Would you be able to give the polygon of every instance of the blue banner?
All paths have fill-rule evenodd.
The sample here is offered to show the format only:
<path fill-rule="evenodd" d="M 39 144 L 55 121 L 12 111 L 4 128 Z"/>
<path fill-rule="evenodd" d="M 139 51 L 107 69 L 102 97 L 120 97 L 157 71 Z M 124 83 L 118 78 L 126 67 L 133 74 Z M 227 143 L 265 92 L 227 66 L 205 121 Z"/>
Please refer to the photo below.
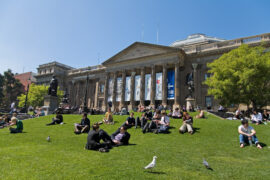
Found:
<path fill-rule="evenodd" d="M 174 70 L 169 70 L 167 73 L 167 84 L 168 82 L 167 86 L 168 90 L 167 91 L 167 99 L 174 99 L 175 89 L 175 74 Z"/>

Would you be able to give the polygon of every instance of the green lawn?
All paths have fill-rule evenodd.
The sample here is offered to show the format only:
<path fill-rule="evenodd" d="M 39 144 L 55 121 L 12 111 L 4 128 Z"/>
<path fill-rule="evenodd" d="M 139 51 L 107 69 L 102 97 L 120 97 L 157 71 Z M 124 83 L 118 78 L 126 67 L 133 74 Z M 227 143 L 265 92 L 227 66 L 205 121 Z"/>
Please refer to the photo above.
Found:
<path fill-rule="evenodd" d="M 109 153 L 102 153 L 94 151 L 85 150 L 84 147 L 86 143 L 87 134 L 77 135 L 73 134 L 73 124 L 80 121 L 80 116 L 76 115 L 64 115 L 64 125 L 46 126 L 44 125 L 51 121 L 52 116 L 33 119 L 23 121 L 25 133 L 19 134 L 9 134 L 8 129 L 0 129 L 0 179 L 134 179 L 138 180 L 151 179 L 244 179 L 269 179 L 270 171 L 270 150 L 267 146 L 260 150 L 254 147 L 239 148 L 237 128 L 240 123 L 239 121 L 222 120 L 210 115 L 205 119 L 199 120 L 195 119 L 193 126 L 200 129 L 193 135 L 185 134 L 183 135 L 179 134 L 178 129 L 182 122 L 179 120 L 171 119 L 171 125 L 175 128 L 171 129 L 171 134 L 151 134 L 153 133 L 142 134 L 141 129 L 130 129 L 131 138 L 130 141 L 133 145 L 113 148 Z M 254 126 L 260 141 L 266 144 L 270 144 L 270 129 L 269 125 Z M 116 121 L 116 125 L 103 125 L 100 127 L 111 134 L 121 125 L 127 116 L 113 116 Z M 158 157 L 157 162 L 157 166 L 152 173 L 142 169 L 149 163 L 154 155 Z M 204 157 L 212 167 L 213 171 L 208 170 L 201 164 Z M 91 124 L 101 120 L 103 116 L 97 115 L 95 116 L 90 116 Z M 45 140 L 49 134 L 52 140 L 50 143 Z"/>

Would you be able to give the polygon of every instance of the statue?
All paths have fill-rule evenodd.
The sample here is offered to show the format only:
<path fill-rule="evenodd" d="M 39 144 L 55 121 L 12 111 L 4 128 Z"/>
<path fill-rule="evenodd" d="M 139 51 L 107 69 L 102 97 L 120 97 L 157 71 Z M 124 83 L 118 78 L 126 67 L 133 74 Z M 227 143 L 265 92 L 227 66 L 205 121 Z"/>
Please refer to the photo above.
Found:
<path fill-rule="evenodd" d="M 57 97 L 57 93 L 58 83 L 57 79 L 55 77 L 54 75 L 50 82 L 50 86 L 48 90 L 48 95 L 54 96 Z"/>
<path fill-rule="evenodd" d="M 63 103 L 67 104 L 69 99 L 68 96 L 70 95 L 67 93 L 67 89 L 66 89 L 63 96 L 62 100 L 62 104 Z"/>
<path fill-rule="evenodd" d="M 193 73 L 189 73 L 188 75 L 187 73 L 186 79 L 186 83 L 188 86 L 188 90 L 189 92 L 188 97 L 191 98 L 192 96 L 192 94 L 194 90 L 194 86 Z"/>

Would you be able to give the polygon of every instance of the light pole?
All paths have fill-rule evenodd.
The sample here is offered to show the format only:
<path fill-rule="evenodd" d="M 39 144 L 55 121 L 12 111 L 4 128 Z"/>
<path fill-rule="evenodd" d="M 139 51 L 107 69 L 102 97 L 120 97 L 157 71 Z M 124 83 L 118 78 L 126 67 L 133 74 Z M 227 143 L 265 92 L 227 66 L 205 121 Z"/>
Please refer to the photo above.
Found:
<path fill-rule="evenodd" d="M 27 83 L 27 88 L 25 100 L 24 108 L 24 112 L 27 113 L 28 112 L 27 105 L 28 98 L 29 88 L 29 83 Z M 29 80 L 31 83 L 30 79 L 31 80 L 29 76 L 28 82 Z"/>
<path fill-rule="evenodd" d="M 88 112 L 87 101 L 87 96 L 88 88 L 88 84 L 89 78 L 88 73 L 87 71 L 86 85 L 85 91 L 84 104 L 83 111 L 87 113 Z M 88 70 L 90 70 L 89 66 L 87 69 Z"/>

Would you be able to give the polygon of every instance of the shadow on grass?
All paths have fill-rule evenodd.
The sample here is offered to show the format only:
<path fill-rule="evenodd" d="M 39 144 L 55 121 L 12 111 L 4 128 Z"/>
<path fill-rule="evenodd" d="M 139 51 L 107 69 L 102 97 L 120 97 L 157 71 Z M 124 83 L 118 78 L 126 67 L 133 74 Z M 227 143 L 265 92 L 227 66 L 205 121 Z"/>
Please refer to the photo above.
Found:
<path fill-rule="evenodd" d="M 193 134 L 197 133 L 201 133 L 199 132 L 200 128 L 198 128 L 194 127 L 193 130 Z"/>
<path fill-rule="evenodd" d="M 160 175 L 163 174 L 167 174 L 165 172 L 153 171 L 145 171 L 145 173 L 156 174 Z"/>
<path fill-rule="evenodd" d="M 267 145 L 267 144 L 260 142 L 260 144 L 262 147 L 266 147 Z"/>

